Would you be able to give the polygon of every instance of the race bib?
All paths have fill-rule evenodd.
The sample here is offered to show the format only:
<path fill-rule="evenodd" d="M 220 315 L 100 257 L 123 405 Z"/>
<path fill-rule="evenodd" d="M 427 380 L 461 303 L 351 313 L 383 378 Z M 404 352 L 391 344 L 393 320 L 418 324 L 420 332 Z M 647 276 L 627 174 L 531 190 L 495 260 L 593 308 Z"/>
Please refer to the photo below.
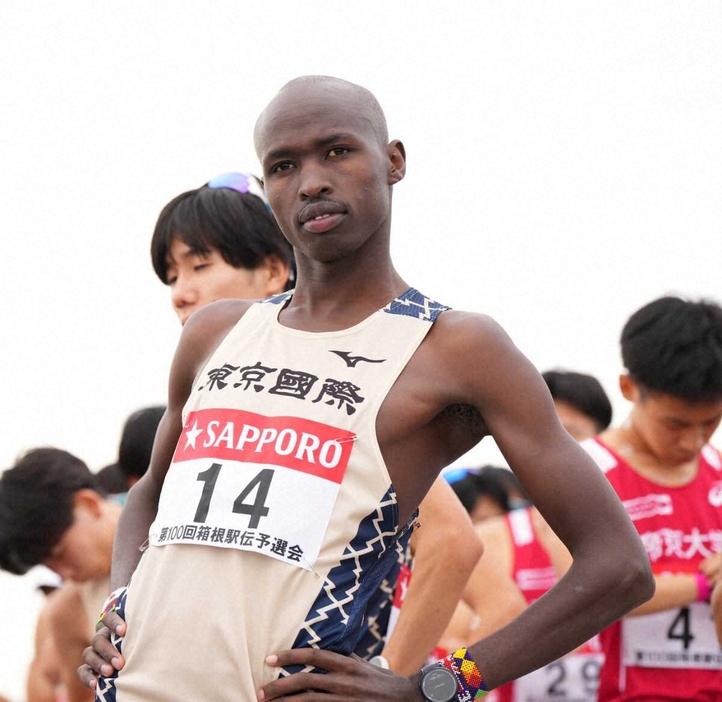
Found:
<path fill-rule="evenodd" d="M 669 668 L 722 669 L 722 652 L 716 637 L 710 604 L 704 603 L 694 603 L 689 606 L 648 615 L 627 618 L 622 621 L 623 664 L 630 666 Z"/>
<path fill-rule="evenodd" d="M 601 667 L 604 659 L 603 653 L 572 653 L 515 681 L 514 686 L 514 702 L 591 702 L 596 702 Z"/>
<path fill-rule="evenodd" d="M 152 546 L 183 543 L 253 551 L 311 571 L 316 561 L 352 450 L 355 434 L 339 428 L 295 417 L 269 417 L 240 410 L 214 408 L 189 413 L 162 489 L 157 516 L 150 529 L 149 540 Z"/>

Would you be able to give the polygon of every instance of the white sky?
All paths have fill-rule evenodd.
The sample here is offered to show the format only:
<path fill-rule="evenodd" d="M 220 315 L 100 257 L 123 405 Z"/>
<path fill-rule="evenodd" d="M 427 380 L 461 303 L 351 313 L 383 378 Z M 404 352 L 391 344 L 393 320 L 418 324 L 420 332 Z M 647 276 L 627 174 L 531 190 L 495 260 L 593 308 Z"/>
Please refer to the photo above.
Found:
<path fill-rule="evenodd" d="M 495 2 L 260 2 L 173 0 L 107 2 L 66 0 L 61 3 L 2 2 L 0 8 L 0 223 L 5 264 L 0 279 L 0 360 L 4 369 L 0 409 L 0 471 L 21 451 L 37 445 L 56 445 L 78 454 L 95 470 L 114 460 L 122 422 L 134 408 L 164 401 L 168 366 L 180 331 L 165 287 L 154 277 L 147 249 L 160 207 L 177 194 L 231 169 L 259 172 L 250 134 L 257 114 L 285 81 L 308 72 L 344 77 L 372 89 L 387 112 L 391 135 L 405 141 L 409 175 L 395 190 L 393 253 L 396 266 L 409 282 L 444 303 L 493 315 L 540 370 L 558 366 L 597 374 L 612 398 L 618 421 L 627 411 L 615 385 L 620 366 L 617 341 L 623 322 L 637 307 L 667 292 L 722 299 L 722 4 L 713 1 Z M 27 656 L 25 628 L 15 636 L 20 614 L 0 597 L 0 692 L 22 699 L 20 673 Z M 496 457 L 485 447 L 465 459 L 466 464 Z"/>

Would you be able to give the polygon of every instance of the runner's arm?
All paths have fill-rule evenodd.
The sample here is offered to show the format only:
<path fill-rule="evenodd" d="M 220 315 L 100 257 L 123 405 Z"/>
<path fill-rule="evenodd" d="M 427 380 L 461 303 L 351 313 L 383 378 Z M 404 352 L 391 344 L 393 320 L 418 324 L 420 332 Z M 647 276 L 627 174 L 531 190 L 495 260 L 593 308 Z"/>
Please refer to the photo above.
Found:
<path fill-rule="evenodd" d="M 629 613 L 627 616 L 636 616 L 650 614 L 670 609 L 674 609 L 686 606 L 698 600 L 698 586 L 696 576 L 692 574 L 670 574 L 655 577 L 656 588 L 654 596 L 649 600 Z"/>
<path fill-rule="evenodd" d="M 62 679 L 58 658 L 57 647 L 53 638 L 51 622 L 51 598 L 57 593 L 53 593 L 45 603 L 39 614 L 36 626 L 35 639 L 35 653 L 34 658 L 29 668 L 26 690 L 27 702 L 56 702 L 58 686 Z"/>
<path fill-rule="evenodd" d="M 185 325 L 171 367 L 168 385 L 168 399 L 167 408 L 158 426 L 148 469 L 138 482 L 129 491 L 127 503 L 122 511 L 115 537 L 111 575 L 111 590 L 127 585 L 141 557 L 141 548 L 147 540 L 149 529 L 156 515 L 160 493 L 182 429 L 182 413 L 196 376 L 209 356 L 232 326 L 247 308 L 248 302 L 237 300 L 226 300 L 211 304 L 193 314 Z"/>
<path fill-rule="evenodd" d="M 460 403 L 475 407 L 532 501 L 575 559 L 569 570 L 553 588 L 504 627 L 468 648 L 491 689 L 548 664 L 580 645 L 614 621 L 652 596 L 654 583 L 647 554 L 624 508 L 603 474 L 560 424 L 544 380 L 497 325 L 481 316 L 462 313 L 444 313 L 429 334 L 427 353 L 437 396 L 449 406 Z M 324 676 L 300 673 L 277 679 L 263 687 L 258 696 L 268 701 L 313 688 L 340 698 L 379 700 L 420 700 L 420 671 L 406 679 L 333 652 L 310 648 L 279 651 L 265 659 L 270 666 L 309 665 L 327 670 Z"/>
<path fill-rule="evenodd" d="M 484 317 L 456 312 L 436 339 L 441 349 L 439 357 L 453 364 L 444 376 L 455 401 L 467 402 L 479 410 L 485 423 L 530 498 L 573 556 L 574 563 L 556 586 L 505 627 L 469 648 L 491 686 L 496 687 L 553 661 L 578 646 L 652 595 L 654 582 L 646 552 L 624 508 L 603 474 L 559 423 L 547 387 L 535 369 L 494 322 Z"/>
<path fill-rule="evenodd" d="M 408 676 L 424 665 L 427 657 L 437 644 L 452 617 L 468 578 L 478 561 L 483 549 L 468 515 L 451 488 L 443 478 L 437 478 L 419 507 L 419 527 L 411 537 L 414 559 L 413 572 L 396 626 L 383 651 L 392 671 Z"/>
<path fill-rule="evenodd" d="M 716 634 L 721 647 L 722 645 L 722 581 L 719 580 L 713 591 L 711 602 L 713 619 L 714 619 Z"/>
<path fill-rule="evenodd" d="M 82 661 L 83 650 L 89 643 L 93 625 L 88 620 L 79 587 L 74 583 L 66 583 L 50 598 L 49 618 L 50 628 L 55 646 L 61 679 L 64 685 L 67 702 L 92 702 L 93 694 L 80 683 L 75 673 L 78 666 Z"/>
<path fill-rule="evenodd" d="M 115 537 L 111 575 L 111 591 L 127 584 L 141 557 L 141 548 L 147 539 L 150 526 L 155 517 L 163 481 L 169 467 L 182 427 L 182 412 L 196 376 L 211 353 L 248 308 L 249 302 L 240 300 L 223 300 L 208 305 L 194 313 L 185 325 L 172 363 L 169 380 L 167 409 L 159 424 L 154 443 L 149 467 L 145 474 L 129 491 L 128 499 L 121 515 Z M 120 636 L 126 633 L 126 623 L 114 612 L 110 612 L 103 619 L 104 626 L 99 627 L 90 647 L 86 648 L 83 654 L 85 664 L 78 668 L 77 675 L 84 685 L 94 688 L 99 674 L 108 676 L 124 666 L 124 660 L 110 641 L 110 626 Z"/>

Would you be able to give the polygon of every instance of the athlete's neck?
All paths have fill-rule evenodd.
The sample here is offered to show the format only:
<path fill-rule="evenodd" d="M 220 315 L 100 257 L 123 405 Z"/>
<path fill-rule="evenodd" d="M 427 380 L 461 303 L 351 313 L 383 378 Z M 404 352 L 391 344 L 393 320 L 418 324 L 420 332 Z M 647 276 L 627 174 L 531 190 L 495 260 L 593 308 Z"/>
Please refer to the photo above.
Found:
<path fill-rule="evenodd" d="M 601 441 L 615 451 L 636 473 L 653 482 L 666 487 L 679 487 L 687 484 L 696 477 L 699 467 L 699 456 L 683 463 L 670 463 L 663 460 L 655 453 L 635 426 L 629 417 L 621 426 L 606 431 L 600 437 Z"/>
<path fill-rule="evenodd" d="M 407 290 L 409 286 L 393 267 L 388 258 L 386 265 L 359 267 L 347 267 L 338 261 L 328 264 L 308 265 L 299 269 L 298 280 L 291 303 L 279 314 L 279 321 L 285 326 L 306 331 L 320 332 L 341 330 L 354 326 Z"/>

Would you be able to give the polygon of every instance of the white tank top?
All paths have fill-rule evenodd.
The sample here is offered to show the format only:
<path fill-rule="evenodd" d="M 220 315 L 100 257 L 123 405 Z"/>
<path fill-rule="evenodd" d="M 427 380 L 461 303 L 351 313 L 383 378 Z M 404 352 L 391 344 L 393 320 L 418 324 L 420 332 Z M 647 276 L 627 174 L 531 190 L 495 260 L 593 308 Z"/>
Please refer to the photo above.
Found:
<path fill-rule="evenodd" d="M 184 427 L 162 489 L 157 517 L 150 529 L 149 545 L 131 581 L 126 606 L 128 632 L 122 645 L 127 664 L 115 682 L 120 702 L 199 700 L 254 700 L 257 690 L 280 673 L 263 662 L 269 653 L 293 647 L 315 646 L 348 654 L 358 645 L 368 604 L 389 571 L 394 567 L 409 535 L 408 525 L 399 524 L 396 496 L 376 438 L 376 417 L 386 395 L 444 307 L 412 289 L 350 329 L 312 334 L 282 326 L 277 317 L 290 292 L 252 306 L 219 346 L 197 378 L 183 413 Z"/>

